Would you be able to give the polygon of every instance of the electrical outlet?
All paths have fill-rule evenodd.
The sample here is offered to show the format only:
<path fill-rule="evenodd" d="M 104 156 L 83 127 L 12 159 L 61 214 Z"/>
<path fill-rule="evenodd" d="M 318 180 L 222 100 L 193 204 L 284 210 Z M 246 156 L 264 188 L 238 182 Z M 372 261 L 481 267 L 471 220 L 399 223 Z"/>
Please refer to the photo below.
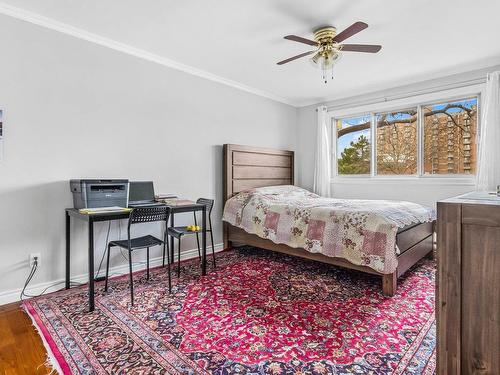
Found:
<path fill-rule="evenodd" d="M 29 256 L 29 264 L 30 268 L 33 267 L 35 259 L 36 257 L 37 261 L 37 266 L 40 267 L 41 263 L 41 254 L 39 253 L 31 253 Z"/>

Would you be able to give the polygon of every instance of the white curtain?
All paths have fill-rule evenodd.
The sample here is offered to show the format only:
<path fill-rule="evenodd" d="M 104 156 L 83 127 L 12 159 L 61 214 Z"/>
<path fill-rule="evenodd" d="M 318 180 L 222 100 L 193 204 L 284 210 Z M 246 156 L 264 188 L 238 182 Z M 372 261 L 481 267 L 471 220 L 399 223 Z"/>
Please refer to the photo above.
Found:
<path fill-rule="evenodd" d="M 478 164 L 478 169 L 476 183 L 477 190 L 488 191 L 495 191 L 497 185 L 500 185 L 500 70 L 492 73 L 488 74 L 487 78 L 485 94 L 482 103 L 481 129 L 480 138 Z"/>
<path fill-rule="evenodd" d="M 315 161 L 314 178 L 314 184 L 313 191 L 320 196 L 329 197 L 331 193 L 331 160 L 330 162 L 331 152 L 328 127 L 327 107 L 322 106 L 317 108 L 317 136 Z"/>

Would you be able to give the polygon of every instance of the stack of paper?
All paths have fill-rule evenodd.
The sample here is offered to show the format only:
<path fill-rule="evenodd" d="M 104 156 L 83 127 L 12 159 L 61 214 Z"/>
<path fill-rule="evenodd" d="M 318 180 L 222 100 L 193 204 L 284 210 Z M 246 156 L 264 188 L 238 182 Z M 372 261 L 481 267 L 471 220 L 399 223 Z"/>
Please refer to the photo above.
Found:
<path fill-rule="evenodd" d="M 176 206 L 191 205 L 195 203 L 195 202 L 192 201 L 187 199 L 176 198 L 172 198 L 170 199 L 166 199 L 158 200 L 161 202 L 169 206 Z"/>
<path fill-rule="evenodd" d="M 111 207 L 106 207 L 90 208 L 80 209 L 79 212 L 83 214 L 95 214 L 103 213 L 124 212 L 128 212 L 132 209 L 122 207 L 114 206 L 109 206 Z"/>
<path fill-rule="evenodd" d="M 169 199 L 178 198 L 178 196 L 174 194 L 159 194 L 155 195 L 155 197 L 156 200 L 160 200 Z"/>

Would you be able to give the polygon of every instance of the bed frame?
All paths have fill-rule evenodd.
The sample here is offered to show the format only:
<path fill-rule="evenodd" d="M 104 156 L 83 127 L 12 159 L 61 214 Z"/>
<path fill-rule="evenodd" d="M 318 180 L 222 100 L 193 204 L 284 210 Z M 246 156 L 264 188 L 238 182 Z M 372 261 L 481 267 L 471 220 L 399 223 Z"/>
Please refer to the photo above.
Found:
<path fill-rule="evenodd" d="M 368 267 L 355 265 L 341 258 L 335 257 L 330 257 L 317 253 L 312 253 L 300 248 L 293 248 L 283 244 L 276 244 L 270 240 L 261 238 L 225 222 L 223 228 L 224 248 L 232 247 L 233 243 L 249 245 L 342 267 L 380 276 L 382 277 L 382 287 L 384 295 L 393 296 L 397 288 L 397 279 L 424 256 L 433 254 L 434 222 L 418 224 L 403 228 L 398 232 L 396 242 L 400 250 L 398 257 L 398 266 L 395 272 L 391 274 L 382 274 Z M 294 152 L 290 151 L 229 144 L 225 144 L 223 148 L 224 160 L 224 171 L 223 194 L 224 202 L 241 191 L 252 188 L 279 185 L 294 185 Z"/>

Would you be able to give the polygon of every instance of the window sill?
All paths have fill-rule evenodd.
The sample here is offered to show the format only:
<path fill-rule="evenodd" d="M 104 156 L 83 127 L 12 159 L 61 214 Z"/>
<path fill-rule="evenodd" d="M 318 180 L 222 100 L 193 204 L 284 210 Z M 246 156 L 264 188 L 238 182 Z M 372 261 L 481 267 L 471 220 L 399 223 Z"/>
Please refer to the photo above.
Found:
<path fill-rule="evenodd" d="M 337 176 L 331 179 L 331 184 L 406 184 L 428 185 L 455 186 L 468 186 L 475 187 L 475 176 L 468 177 L 446 176 L 377 176 L 373 177 L 369 176 L 355 176 L 343 177 Z"/>

